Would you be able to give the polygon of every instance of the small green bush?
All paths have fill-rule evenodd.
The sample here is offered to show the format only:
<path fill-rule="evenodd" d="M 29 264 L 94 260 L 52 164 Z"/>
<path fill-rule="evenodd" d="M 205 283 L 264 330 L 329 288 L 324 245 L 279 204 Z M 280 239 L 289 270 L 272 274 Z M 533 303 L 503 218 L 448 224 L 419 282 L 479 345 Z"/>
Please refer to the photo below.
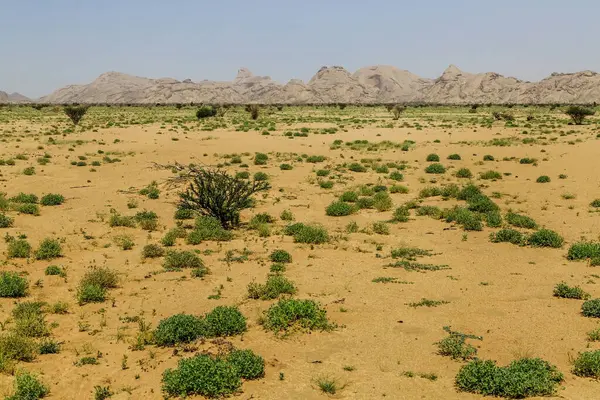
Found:
<path fill-rule="evenodd" d="M 356 192 L 352 191 L 347 191 L 342 194 L 339 199 L 340 201 L 345 202 L 353 203 L 357 201 L 358 199 L 358 195 Z"/>
<path fill-rule="evenodd" d="M 589 351 L 581 353 L 578 356 L 573 362 L 573 374 L 582 377 L 587 377 L 596 379 L 600 378 L 600 350 L 596 350 L 594 351 Z"/>
<path fill-rule="evenodd" d="M 39 208 L 37 204 L 28 203 L 25 203 L 21 204 L 17 204 L 16 210 L 20 213 L 23 214 L 38 216 L 40 213 Z"/>
<path fill-rule="evenodd" d="M 419 216 L 428 216 L 438 219 L 441 215 L 441 211 L 439 207 L 433 206 L 420 206 L 420 207 L 416 209 L 416 215 Z"/>
<path fill-rule="evenodd" d="M 0 335 L 0 371 L 7 370 L 14 361 L 18 361 L 31 362 L 36 358 L 39 352 L 39 348 L 36 342 L 31 338 L 13 333 L 8 333 L 6 334 Z"/>
<path fill-rule="evenodd" d="M 9 239 L 7 253 L 8 258 L 28 258 L 31 253 L 31 245 L 24 239 Z"/>
<path fill-rule="evenodd" d="M 482 194 L 480 195 L 472 196 L 468 201 L 468 210 L 481 213 L 486 213 L 500 210 L 499 209 L 499 206 L 495 203 L 488 197 Z"/>
<path fill-rule="evenodd" d="M 41 399 L 47 396 L 50 391 L 48 387 L 40 381 L 38 377 L 26 371 L 21 371 L 16 374 L 14 385 L 14 394 L 5 398 L 8 400 L 34 400 Z"/>
<path fill-rule="evenodd" d="M 441 217 L 447 221 L 445 222 L 455 222 L 462 226 L 464 230 L 469 231 L 479 231 L 483 230 L 483 225 L 480 218 L 479 214 L 473 212 L 468 209 L 460 207 L 455 207 L 451 209 L 443 210 Z"/>
<path fill-rule="evenodd" d="M 520 159 L 519 163 L 522 164 L 533 164 L 538 161 L 534 158 L 529 158 L 528 157 Z"/>
<path fill-rule="evenodd" d="M 541 176 L 539 176 L 536 180 L 537 183 L 547 183 L 551 181 L 550 177 L 545 175 Z"/>
<path fill-rule="evenodd" d="M 236 335 L 245 332 L 247 329 L 246 319 L 237 307 L 227 306 L 217 306 L 210 312 L 205 315 L 203 321 L 203 336 L 210 337 L 227 337 Z"/>
<path fill-rule="evenodd" d="M 394 212 L 392 220 L 395 222 L 408 222 L 410 215 L 410 211 L 406 206 L 402 206 L 397 208 Z"/>
<path fill-rule="evenodd" d="M 393 202 L 391 198 L 388 193 L 384 192 L 377 192 L 373 197 L 374 204 L 373 202 L 373 204 L 374 208 L 381 212 L 387 211 L 391 210 L 393 206 Z"/>
<path fill-rule="evenodd" d="M 177 369 L 168 369 L 163 373 L 162 382 L 162 390 L 170 397 L 197 395 L 213 398 L 225 397 L 238 392 L 242 384 L 240 370 L 231 363 L 221 358 L 214 358 L 206 354 L 198 354 L 196 356 L 179 360 Z"/>
<path fill-rule="evenodd" d="M 269 159 L 267 155 L 263 153 L 257 153 L 255 154 L 254 163 L 256 165 L 266 165 L 268 160 Z"/>
<path fill-rule="evenodd" d="M 191 251 L 182 250 L 180 251 L 172 250 L 167 252 L 163 265 L 164 268 L 168 270 L 174 270 L 186 268 L 200 268 L 204 266 L 202 259 L 198 255 Z"/>
<path fill-rule="evenodd" d="M 15 272 L 8 271 L 0 272 L 0 298 L 12 298 L 23 297 L 26 295 L 28 287 L 28 281 L 24 278 L 20 276 Z"/>
<path fill-rule="evenodd" d="M 496 159 L 491 155 L 484 155 L 483 160 L 486 161 L 493 161 Z"/>
<path fill-rule="evenodd" d="M 0 212 L 0 228 L 8 228 L 12 226 L 14 221 L 13 219 L 4 214 Z"/>
<path fill-rule="evenodd" d="M 328 322 L 325 310 L 313 300 L 281 299 L 277 303 L 272 305 L 265 313 L 265 317 L 263 322 L 266 329 L 271 330 L 277 333 L 286 332 L 295 327 L 297 327 L 308 330 L 329 330 L 334 327 Z"/>
<path fill-rule="evenodd" d="M 142 257 L 145 258 L 156 258 L 164 256 L 165 252 L 164 248 L 157 244 L 147 244 L 149 245 L 145 245 L 142 251 Z"/>
<path fill-rule="evenodd" d="M 196 245 L 201 243 L 203 241 L 228 241 L 233 239 L 233 234 L 229 231 L 223 228 L 218 219 L 210 216 L 200 216 L 196 218 L 194 231 L 190 232 L 186 239 L 188 244 Z"/>
<path fill-rule="evenodd" d="M 447 159 L 452 160 L 461 160 L 461 156 L 459 154 L 453 153 L 455 154 L 450 154 L 447 158 Z"/>
<path fill-rule="evenodd" d="M 565 282 L 559 282 L 554 288 L 553 295 L 556 297 L 571 299 L 575 299 L 586 300 L 591 296 L 578 286 L 572 287 L 568 286 Z"/>
<path fill-rule="evenodd" d="M 196 113 L 197 120 L 213 117 L 217 115 L 217 109 L 209 105 L 204 105 L 199 108 Z"/>
<path fill-rule="evenodd" d="M 401 194 L 405 194 L 409 193 L 409 188 L 405 186 L 401 185 L 392 185 L 390 188 L 390 193 L 394 194 L 398 193 Z"/>
<path fill-rule="evenodd" d="M 540 229 L 528 237 L 527 241 L 528 245 L 536 247 L 544 247 L 559 248 L 563 246 L 564 240 L 559 234 L 551 230 L 545 229 Z"/>
<path fill-rule="evenodd" d="M 81 283 L 78 288 L 76 296 L 78 301 L 81 306 L 88 303 L 102 302 L 106 300 L 106 289 L 98 284 L 90 283 Z"/>
<path fill-rule="evenodd" d="M 465 392 L 480 394 L 486 396 L 494 396 L 510 398 L 523 398 L 537 396 L 550 396 L 554 394 L 558 386 L 565 377 L 552 365 L 545 361 L 538 358 L 524 358 L 511 362 L 508 366 L 499 367 L 492 361 L 475 360 L 462 367 L 456 376 L 455 383 L 458 389 Z"/>
<path fill-rule="evenodd" d="M 14 203 L 29 204 L 37 204 L 38 202 L 38 197 L 34 194 L 26 194 L 22 192 L 17 195 L 9 199 L 11 203 L 12 202 Z"/>
<path fill-rule="evenodd" d="M 591 299 L 593 300 L 588 300 L 583 303 L 581 308 L 582 314 L 586 317 L 600 318 L 600 299 Z"/>
<path fill-rule="evenodd" d="M 55 206 L 63 204 L 65 200 L 64 196 L 59 194 L 46 194 L 41 198 L 40 203 L 41 205 L 46 206 Z"/>
<path fill-rule="evenodd" d="M 178 220 L 187 220 L 192 219 L 195 217 L 195 213 L 193 210 L 187 209 L 183 209 L 179 208 L 181 209 L 177 209 L 174 215 L 174 218 Z"/>
<path fill-rule="evenodd" d="M 480 174 L 480 178 L 486 180 L 495 180 L 502 179 L 502 175 L 499 172 L 490 170 Z"/>
<path fill-rule="evenodd" d="M 46 304 L 42 302 L 36 302 L 26 301 L 16 305 L 12 312 L 15 325 L 14 328 L 14 332 L 19 335 L 29 337 L 41 337 L 49 335 L 49 329 L 45 321 L 43 307 Z"/>
<path fill-rule="evenodd" d="M 40 244 L 39 248 L 35 252 L 35 258 L 38 260 L 48 260 L 61 257 L 62 255 L 62 248 L 60 244 L 59 240 L 46 238 Z"/>
<path fill-rule="evenodd" d="M 287 263 L 293 262 L 292 261 L 292 257 L 288 252 L 284 250 L 278 249 L 279 250 L 274 250 L 270 255 L 269 257 L 272 262 Z"/>
<path fill-rule="evenodd" d="M 446 168 L 441 164 L 437 163 L 434 163 L 425 168 L 425 172 L 431 174 L 442 174 L 446 172 Z"/>
<path fill-rule="evenodd" d="M 269 300 L 278 298 L 281 294 L 287 294 L 292 295 L 297 291 L 293 283 L 282 275 L 269 275 L 265 284 L 258 284 L 253 282 L 248 285 L 248 297 L 254 299 Z"/>
<path fill-rule="evenodd" d="M 204 334 L 204 325 L 202 320 L 196 316 L 184 314 L 175 314 L 160 321 L 156 329 L 153 334 L 154 342 L 159 346 L 170 346 L 182 343 L 188 343 L 195 340 Z"/>
<path fill-rule="evenodd" d="M 458 178 L 472 178 L 473 175 L 471 171 L 467 168 L 462 168 L 458 170 L 455 175 Z"/>
<path fill-rule="evenodd" d="M 134 228 L 136 225 L 135 218 L 131 216 L 123 216 L 117 213 L 113 213 L 110 218 L 109 221 L 109 226 L 112 227 L 127 227 Z"/>
<path fill-rule="evenodd" d="M 49 265 L 51 266 L 46 267 L 45 271 L 45 275 L 52 276 L 61 276 L 65 275 L 65 273 L 63 269 L 58 266 L 54 265 Z"/>
<path fill-rule="evenodd" d="M 401 173 L 397 171 L 390 172 L 389 179 L 400 182 L 404 180 L 404 175 Z"/>
<path fill-rule="evenodd" d="M 572 260 L 580 260 L 600 257 L 600 243 L 590 242 L 584 242 L 580 242 L 572 244 L 568 250 L 567 259 Z"/>
<path fill-rule="evenodd" d="M 260 378 L 264 376 L 264 359 L 250 350 L 234 350 L 226 356 L 227 362 L 231 364 L 237 372 L 240 377 L 248 380 L 252 380 Z"/>
<path fill-rule="evenodd" d="M 253 179 L 256 181 L 267 181 L 269 178 L 267 174 L 263 172 L 258 172 L 254 174 Z"/>
<path fill-rule="evenodd" d="M 283 210 L 280 215 L 280 219 L 283 221 L 292 221 L 294 220 L 294 216 L 293 213 L 289 210 Z"/>
<path fill-rule="evenodd" d="M 532 229 L 537 229 L 537 223 L 531 218 L 527 216 L 511 212 L 509 212 L 505 218 L 507 223 L 513 226 L 521 228 Z"/>
<path fill-rule="evenodd" d="M 390 233 L 389 226 L 384 222 L 379 221 L 381 222 L 374 222 L 372 226 L 373 232 L 376 234 L 385 235 L 389 235 Z"/>
<path fill-rule="evenodd" d="M 495 243 L 506 242 L 518 245 L 522 245 L 525 243 L 525 239 L 524 235 L 520 232 L 516 230 L 510 228 L 506 228 L 498 231 L 498 232 L 490 234 L 490 240 Z"/>
<path fill-rule="evenodd" d="M 359 197 L 359 198 L 356 202 L 356 206 L 360 209 L 370 209 L 374 208 L 374 206 L 375 200 L 371 197 Z"/>
<path fill-rule="evenodd" d="M 597 199 L 593 200 L 590 204 L 590 206 L 596 208 L 600 208 L 600 199 Z"/>
<path fill-rule="evenodd" d="M 329 242 L 329 235 L 326 229 L 319 225 L 315 225 L 293 224 L 297 226 L 292 234 L 294 238 L 294 242 L 298 243 L 313 244 L 320 244 Z"/>
<path fill-rule="evenodd" d="M 352 164 L 348 165 L 348 170 L 353 171 L 351 172 L 363 173 L 367 171 L 367 168 L 359 163 L 350 163 Z"/>
<path fill-rule="evenodd" d="M 331 216 L 347 216 L 353 214 L 355 210 L 355 207 L 349 204 L 342 201 L 335 201 L 329 205 L 326 209 L 326 215 Z"/>
<path fill-rule="evenodd" d="M 426 158 L 426 161 L 429 162 L 438 162 L 440 161 L 440 157 L 436 154 L 432 153 L 433 154 L 429 154 Z"/>
<path fill-rule="evenodd" d="M 477 353 L 477 349 L 473 346 L 467 343 L 466 342 L 467 336 L 462 334 L 452 332 L 451 334 L 437 343 L 438 347 L 438 354 L 444 356 L 448 356 L 456 360 L 466 360 L 474 358 Z"/>
<path fill-rule="evenodd" d="M 490 211 L 485 214 L 485 218 L 487 226 L 490 227 L 497 228 L 502 226 L 502 217 L 499 211 Z"/>

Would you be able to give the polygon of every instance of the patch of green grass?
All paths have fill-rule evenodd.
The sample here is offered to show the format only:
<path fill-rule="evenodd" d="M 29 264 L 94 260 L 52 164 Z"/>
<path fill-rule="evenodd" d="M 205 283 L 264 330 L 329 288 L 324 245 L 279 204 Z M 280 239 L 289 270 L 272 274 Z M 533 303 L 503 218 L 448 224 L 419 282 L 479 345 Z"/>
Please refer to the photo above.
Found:
<path fill-rule="evenodd" d="M 490 233 L 490 241 L 496 243 L 506 242 L 511 243 L 517 245 L 524 245 L 526 242 L 526 237 L 520 232 L 514 229 L 508 228 L 504 228 L 495 233 Z"/>
<path fill-rule="evenodd" d="M 23 297 L 27 294 L 28 286 L 28 282 L 26 278 L 21 277 L 18 273 L 9 271 L 2 271 L 0 274 L 0 298 L 14 298 Z"/>
<path fill-rule="evenodd" d="M 463 360 L 463 361 L 475 358 L 477 353 L 477 349 L 465 341 L 468 339 L 482 340 L 482 338 L 474 335 L 469 335 L 458 332 L 451 331 L 449 327 L 444 327 L 444 329 L 449 335 L 437 343 L 438 349 L 438 354 L 450 357 L 455 360 Z"/>
<path fill-rule="evenodd" d="M 23 203 L 21 204 L 17 204 L 16 207 L 16 211 L 17 211 L 22 214 L 32 215 L 36 216 L 40 215 L 40 212 L 39 207 L 37 204 L 27 203 Z"/>
<path fill-rule="evenodd" d="M 48 260 L 56 258 L 62 257 L 62 248 L 59 240 L 55 239 L 45 238 L 40 244 L 39 248 L 35 251 L 34 255 L 37 260 Z"/>
<path fill-rule="evenodd" d="M 591 299 L 593 300 L 588 300 L 583 303 L 581 309 L 582 314 L 586 317 L 596 318 L 600 318 L 600 299 Z"/>
<path fill-rule="evenodd" d="M 63 195 L 59 194 L 45 194 L 40 200 L 40 204 L 44 206 L 56 206 L 61 205 L 64 203 L 65 199 Z"/>
<path fill-rule="evenodd" d="M 196 218 L 194 229 L 187 236 L 186 240 L 188 244 L 197 245 L 204 241 L 228 241 L 233 239 L 233 234 L 229 231 L 223 228 L 218 219 L 210 216 L 200 216 Z"/>
<path fill-rule="evenodd" d="M 254 299 L 269 300 L 278 298 L 281 294 L 287 294 L 292 295 L 296 293 L 295 284 L 282 275 L 277 274 L 273 275 L 269 275 L 265 284 L 260 284 L 252 282 L 248 286 L 248 297 Z"/>
<path fill-rule="evenodd" d="M 396 209 L 393 214 L 392 221 L 397 222 L 408 222 L 409 220 L 410 214 L 410 210 L 405 206 L 401 206 Z"/>
<path fill-rule="evenodd" d="M 448 304 L 449 302 L 448 301 L 434 300 L 423 298 L 418 302 L 414 302 L 406 304 L 413 308 L 422 307 L 428 307 L 428 308 L 432 307 L 436 307 L 440 305 Z"/>
<path fill-rule="evenodd" d="M 600 243 L 583 241 L 576 243 L 572 244 L 568 250 L 567 259 L 572 260 L 580 260 L 600 257 Z"/>
<path fill-rule="evenodd" d="M 353 205 L 340 201 L 335 201 L 329 205 L 326 209 L 326 215 L 331 216 L 346 216 L 350 215 L 354 213 L 356 209 Z"/>
<path fill-rule="evenodd" d="M 352 203 L 356 202 L 358 199 L 359 198 L 357 193 L 353 191 L 347 191 L 342 194 L 339 199 L 341 202 Z"/>
<path fill-rule="evenodd" d="M 393 202 L 391 198 L 388 193 L 381 191 L 382 192 L 377 192 L 373 197 L 374 204 L 373 202 L 373 204 L 374 208 L 381 212 L 387 211 L 391 210 L 393 206 Z"/>
<path fill-rule="evenodd" d="M 308 225 L 300 224 L 293 234 L 294 242 L 298 243 L 313 244 L 321 244 L 329 242 L 329 235 L 326 229 L 319 225 Z"/>
<path fill-rule="evenodd" d="M 142 257 L 145 258 L 158 258 L 164 256 L 165 252 L 164 248 L 157 244 L 148 244 L 143 247 L 142 252 Z"/>
<path fill-rule="evenodd" d="M 588 377 L 597 379 L 600 378 L 600 350 L 596 350 L 594 351 L 589 351 L 580 353 L 577 358 L 573 362 L 573 374 L 582 377 Z"/>
<path fill-rule="evenodd" d="M 564 243 L 564 239 L 557 233 L 551 230 L 547 229 L 541 229 L 531 234 L 527 239 L 527 244 L 536 247 L 541 247 L 560 248 Z"/>
<path fill-rule="evenodd" d="M 286 333 L 295 328 L 300 328 L 306 330 L 319 330 L 324 331 L 333 329 L 334 327 L 327 319 L 326 311 L 319 304 L 312 300 L 286 299 L 280 299 L 277 303 L 273 304 L 265 313 L 263 323 L 265 328 L 276 333 Z"/>
<path fill-rule="evenodd" d="M 538 225 L 533 219 L 527 216 L 511 212 L 509 212 L 505 218 L 506 222 L 511 225 L 516 227 L 530 229 L 537 229 Z"/>
<path fill-rule="evenodd" d="M 441 164 L 437 163 L 432 163 L 434 164 L 431 164 L 425 168 L 425 172 L 429 174 L 442 174 L 446 172 L 446 168 Z"/>
<path fill-rule="evenodd" d="M 314 380 L 321 392 L 331 395 L 335 395 L 341 388 L 339 383 L 334 379 L 326 377 L 320 377 Z"/>
<path fill-rule="evenodd" d="M 413 261 L 420 257 L 430 256 L 433 255 L 432 250 L 426 250 L 414 247 L 403 246 L 405 247 L 399 247 L 391 250 L 391 257 L 396 259 L 399 258 Z"/>
<path fill-rule="evenodd" d="M 38 202 L 38 198 L 39 197 L 34 194 L 27 194 L 22 192 L 17 195 L 10 198 L 9 201 L 14 203 L 27 204 L 37 204 Z"/>
<path fill-rule="evenodd" d="M 433 154 L 429 154 L 426 158 L 426 161 L 429 162 L 438 162 L 440 161 L 440 157 L 436 154 L 432 153 Z"/>
<path fill-rule="evenodd" d="M 497 180 L 502 179 L 502 175 L 499 172 L 490 170 L 491 171 L 487 171 L 480 174 L 480 179 L 487 180 Z"/>
<path fill-rule="evenodd" d="M 292 257 L 287 251 L 280 249 L 276 250 L 274 250 L 270 255 L 269 257 L 272 262 L 285 263 L 291 263 L 292 261 Z"/>
<path fill-rule="evenodd" d="M 41 399 L 47 396 L 51 390 L 35 375 L 26 371 L 19 371 L 15 377 L 13 395 L 6 397 L 6 400 L 34 400 Z"/>
<path fill-rule="evenodd" d="M 163 264 L 163 267 L 167 270 L 175 270 L 187 268 L 200 268 L 205 266 L 202 260 L 198 255 L 191 251 L 184 250 L 180 251 L 175 250 L 167 251 Z"/>
<path fill-rule="evenodd" d="M 461 168 L 456 172 L 455 176 L 458 178 L 464 178 L 469 179 L 473 177 L 473 175 L 469 168 Z"/>
<path fill-rule="evenodd" d="M 175 314 L 160 321 L 156 329 L 153 334 L 154 342 L 159 346 L 170 346 L 183 343 L 188 343 L 195 340 L 203 334 L 204 330 L 204 326 L 201 318 L 192 315 L 182 314 Z"/>
<path fill-rule="evenodd" d="M 578 286 L 572 287 L 568 286 L 565 282 L 559 282 L 554 288 L 553 295 L 556 297 L 571 299 L 575 299 L 586 300 L 591 296 Z"/>
<path fill-rule="evenodd" d="M 8 258 L 29 258 L 32 249 L 30 244 L 24 239 L 15 239 L 10 236 L 8 243 L 7 254 Z"/>
<path fill-rule="evenodd" d="M 549 176 L 543 175 L 541 176 L 539 176 L 536 180 L 537 183 L 549 183 L 551 180 Z"/>

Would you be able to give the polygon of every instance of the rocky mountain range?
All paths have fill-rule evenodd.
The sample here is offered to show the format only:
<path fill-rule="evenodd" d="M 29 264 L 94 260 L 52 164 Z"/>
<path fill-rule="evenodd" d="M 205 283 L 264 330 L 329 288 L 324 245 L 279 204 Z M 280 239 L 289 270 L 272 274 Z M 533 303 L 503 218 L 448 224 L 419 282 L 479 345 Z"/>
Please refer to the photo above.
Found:
<path fill-rule="evenodd" d="M 0 104 L 3 103 L 24 103 L 31 102 L 31 100 L 25 96 L 22 95 L 18 93 L 14 93 L 10 94 L 6 93 L 7 92 L 0 91 Z"/>
<path fill-rule="evenodd" d="M 539 103 L 587 103 L 600 102 L 600 74 L 590 71 L 563 74 L 555 73 L 538 82 L 529 82 L 491 72 L 477 74 L 464 72 L 451 64 L 438 79 L 422 78 L 408 71 L 391 66 L 380 65 L 362 68 L 352 74 L 341 66 L 323 67 L 306 83 L 295 78 L 283 85 L 267 77 L 254 75 L 245 68 L 240 69 L 235 79 L 227 82 L 210 81 L 194 82 L 188 79 L 181 81 L 170 78 L 153 79 L 133 76 L 116 72 L 105 73 L 89 84 L 67 86 L 37 100 L 43 103 L 106 103 L 123 104 L 184 103 L 261 103 L 266 104 L 283 103 L 287 104 L 328 103 L 393 103 L 416 102 L 453 104 L 492 103 L 534 104 Z M 20 102 L 29 100 L 23 96 L 0 92 L 0 102 Z"/>

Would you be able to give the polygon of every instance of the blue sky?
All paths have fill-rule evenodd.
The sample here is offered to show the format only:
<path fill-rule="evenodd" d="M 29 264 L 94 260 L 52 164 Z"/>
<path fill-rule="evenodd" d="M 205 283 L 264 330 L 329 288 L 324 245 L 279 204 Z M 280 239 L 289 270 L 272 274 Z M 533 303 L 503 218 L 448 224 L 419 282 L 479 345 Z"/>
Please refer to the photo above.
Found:
<path fill-rule="evenodd" d="M 595 43 L 600 34 L 599 14 L 600 2 L 591 0 L 511 0 L 495 1 L 471 0 L 369 1 L 343 0 L 297 1 L 275 0 L 175 0 L 167 1 L 145 0 L 0 0 L 0 89 L 9 92 L 17 91 L 32 97 L 41 96 L 68 84 L 90 82 L 103 72 L 118 71 L 140 76 L 200 80 L 232 80 L 241 66 L 259 75 L 268 75 L 282 83 L 294 77 L 307 81 L 322 65 L 342 65 L 352 72 L 361 67 L 378 64 L 393 65 L 425 77 L 438 77 L 450 63 L 468 72 L 492 71 L 528 80 L 538 80 L 554 72 L 572 72 L 587 69 L 600 71 L 600 54 Z"/>

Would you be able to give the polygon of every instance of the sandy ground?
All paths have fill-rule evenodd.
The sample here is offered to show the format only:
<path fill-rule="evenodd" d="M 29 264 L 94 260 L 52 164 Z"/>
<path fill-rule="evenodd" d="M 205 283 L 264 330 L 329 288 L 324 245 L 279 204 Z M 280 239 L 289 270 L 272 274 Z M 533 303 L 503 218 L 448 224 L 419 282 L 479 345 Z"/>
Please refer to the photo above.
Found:
<path fill-rule="evenodd" d="M 598 344 L 586 342 L 586 333 L 599 324 L 580 315 L 581 301 L 553 298 L 552 287 L 561 281 L 582 287 L 595 298 L 600 296 L 598 272 L 584 263 L 568 262 L 565 257 L 567 246 L 583 237 L 596 240 L 600 231 L 600 214 L 591 212 L 588 204 L 600 195 L 600 169 L 596 168 L 600 147 L 589 127 L 576 128 L 580 143 L 569 144 L 562 138 L 545 146 L 540 144 L 497 147 L 473 143 L 518 135 L 519 128 L 434 127 L 381 129 L 374 126 L 288 140 L 280 132 L 300 126 L 321 127 L 323 123 L 291 125 L 264 137 L 258 132 L 236 132 L 230 129 L 185 134 L 161 131 L 160 124 L 103 129 L 68 135 L 65 141 L 84 140 L 71 151 L 70 144 L 46 145 L 46 137 L 24 134 L 20 142 L 15 140 L 27 124 L 10 122 L 1 136 L 0 159 L 26 153 L 30 158 L 13 166 L 0 166 L 0 190 L 9 193 L 62 193 L 68 200 L 59 207 L 42 207 L 41 216 L 9 214 L 15 218 L 14 227 L 0 230 L 0 234 L 26 234 L 34 249 L 44 237 L 64 238 L 64 257 L 53 262 L 8 259 L 0 269 L 26 272 L 30 283 L 42 280 L 41 287 L 32 286 L 27 300 L 70 303 L 68 315 L 46 315 L 49 322 L 56 323 L 51 336 L 64 344 L 59 354 L 42 356 L 18 366 L 39 373 L 50 388 L 52 399 L 92 399 L 94 385 L 111 385 L 115 399 L 161 399 L 161 373 L 187 354 L 174 355 L 173 349 L 148 346 L 143 352 L 129 349 L 138 325 L 121 321 L 122 317 L 141 315 L 155 327 L 161 319 L 182 312 L 202 315 L 218 305 L 238 305 L 249 322 L 248 333 L 230 340 L 238 347 L 251 349 L 266 358 L 266 378 L 244 383 L 241 399 L 326 399 L 317 387 L 314 380 L 327 375 L 345 386 L 332 399 L 475 399 L 481 396 L 456 392 L 454 378 L 462 363 L 438 355 L 435 343 L 446 336 L 443 327 L 483 336 L 483 341 L 477 343 L 480 358 L 497 360 L 501 366 L 521 356 L 538 356 L 556 365 L 567 377 L 557 395 L 567 399 L 596 399 L 600 389 L 599 383 L 571 375 L 570 358 L 582 350 L 599 348 Z M 296 221 L 321 223 L 341 239 L 312 248 L 279 234 L 260 239 L 254 231 L 238 230 L 234 241 L 224 243 L 206 242 L 194 247 L 179 241 L 177 248 L 215 249 L 214 254 L 202 257 L 212 273 L 203 279 L 189 279 L 189 271 L 151 274 L 162 269 L 160 259 L 143 261 L 139 253 L 145 244 L 158 242 L 166 230 L 174 226 L 177 192 L 162 186 L 159 200 L 148 199 L 135 193 L 153 180 L 163 183 L 172 173 L 153 169 L 151 163 L 190 162 L 213 165 L 223 161 L 222 154 L 260 151 L 272 154 L 267 167 L 252 166 L 252 156 L 242 157 L 250 172 L 265 171 L 273 185 L 268 197 L 243 214 L 244 222 L 260 211 L 277 216 L 286 209 L 293 211 Z M 395 207 L 415 198 L 432 177 L 423 171 L 428 153 L 437 153 L 450 171 L 434 178 L 440 183 L 465 181 L 451 176 L 460 167 L 469 167 L 475 176 L 490 169 L 512 174 L 494 182 L 474 179 L 487 193 L 502 192 L 502 199 L 494 199 L 503 208 L 526 213 L 543 226 L 561 233 L 567 243 L 562 249 L 537 249 L 489 242 L 490 228 L 468 233 L 441 221 L 413 215 L 407 224 L 390 224 L 390 236 L 344 232 L 345 225 L 355 220 L 361 228 L 390 219 L 392 212 L 365 210 L 349 217 L 326 217 L 324 208 L 343 191 L 362 183 L 391 182 L 375 172 L 344 174 L 353 180 L 325 191 L 313 182 L 316 170 L 354 159 L 380 157 L 384 161 L 406 161 L 410 167 L 403 171 L 409 194 L 392 194 Z M 280 340 L 256 322 L 272 302 L 246 299 L 246 285 L 254 280 L 263 282 L 269 271 L 268 253 L 277 248 L 288 250 L 294 258 L 285 275 L 299 287 L 297 298 L 314 298 L 326 307 L 330 320 L 341 326 L 332 332 L 299 334 Z M 90 265 L 108 266 L 121 273 L 121 287 L 110 292 L 115 301 L 78 306 L 74 296 L 77 284 Z M 449 265 L 451 269 L 425 273 L 383 268 L 392 248 L 404 244 L 435 251 L 425 262 Z M 110 228 L 106 222 L 111 208 L 129 216 L 144 208 L 159 214 L 161 229 L 153 233 L 131 228 Z M 417 142 L 412 151 L 384 150 L 373 152 L 329 149 L 334 139 L 403 142 L 406 138 Z M 95 153 L 99 150 L 120 152 L 121 162 L 95 168 L 69 165 L 79 155 Z M 295 163 L 292 171 L 281 171 L 274 152 L 327 155 L 328 159 L 322 164 Z M 246 248 L 253 252 L 248 262 L 227 265 L 222 259 L 226 250 Z M 123 232 L 133 237 L 136 246 L 129 251 L 103 246 Z M 83 354 L 102 352 L 101 364 L 76 367 L 73 363 Z M 405 304 L 425 298 L 450 302 L 435 308 L 411 308 Z M 67 267 L 68 279 L 44 275 L 44 268 L 52 263 Z M 0 320 L 7 320 L 16 300 L 0 298 Z M 372 279 L 384 275 L 415 284 L 373 284 Z M 0 395 L 10 393 L 13 377 L 0 375 Z M 403 372 L 436 373 L 437 380 L 404 377 Z M 424 203 L 445 207 L 457 203 L 437 198 L 425 199 Z M 34 161 L 46 151 L 52 155 L 51 163 L 42 167 Z M 518 164 L 521 157 L 538 157 L 538 166 Z M 207 299 L 222 284 L 222 297 L 216 301 Z M 137 210 L 128 210 L 126 204 L 133 197 L 140 203 Z M 32 164 L 37 174 L 25 177 L 21 170 Z M 553 178 L 549 184 L 534 183 L 541 174 Z M 497 161 L 480 163 L 484 154 L 492 154 Z M 445 160 L 452 153 L 461 154 L 462 161 Z M 128 356 L 128 370 L 120 368 L 124 354 Z M 577 194 L 571 201 L 561 198 L 564 193 Z M 80 324 L 89 324 L 89 330 L 80 332 Z M 274 233 L 286 224 L 278 220 Z M 0 241 L 0 251 L 5 253 L 6 244 Z M 88 156 L 88 163 L 102 156 Z M 351 364 L 355 371 L 342 369 Z"/>

